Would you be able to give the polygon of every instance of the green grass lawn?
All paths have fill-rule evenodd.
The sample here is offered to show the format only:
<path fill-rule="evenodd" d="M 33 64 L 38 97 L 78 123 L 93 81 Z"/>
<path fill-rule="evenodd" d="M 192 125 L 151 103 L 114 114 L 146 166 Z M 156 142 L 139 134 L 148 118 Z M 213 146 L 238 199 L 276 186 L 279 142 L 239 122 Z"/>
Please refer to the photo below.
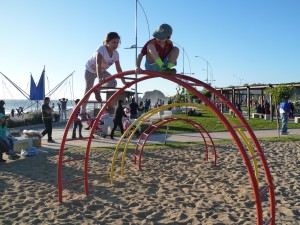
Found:
<path fill-rule="evenodd" d="M 187 118 L 192 120 L 202 125 L 208 132 L 225 131 L 226 129 L 222 122 L 221 122 L 219 118 L 212 113 L 208 111 L 202 110 L 201 112 L 203 116 L 202 117 L 192 116 L 187 116 L 185 113 L 173 115 L 172 117 L 181 118 Z M 245 117 L 247 122 L 253 130 L 272 129 L 277 129 L 277 122 L 275 117 L 273 121 L 263 119 L 255 118 L 248 119 Z M 165 125 L 161 127 L 160 132 L 164 132 L 168 124 L 169 128 L 168 134 L 169 133 L 192 132 L 195 132 L 195 128 L 189 124 L 180 121 L 176 121 Z M 291 120 L 288 125 L 289 129 L 296 128 L 300 128 L 300 123 L 295 123 Z M 224 114 L 225 118 L 232 119 L 235 123 L 240 124 L 238 118 L 232 118 L 232 116 L 228 114 Z M 281 126 L 281 119 L 280 124 Z"/>

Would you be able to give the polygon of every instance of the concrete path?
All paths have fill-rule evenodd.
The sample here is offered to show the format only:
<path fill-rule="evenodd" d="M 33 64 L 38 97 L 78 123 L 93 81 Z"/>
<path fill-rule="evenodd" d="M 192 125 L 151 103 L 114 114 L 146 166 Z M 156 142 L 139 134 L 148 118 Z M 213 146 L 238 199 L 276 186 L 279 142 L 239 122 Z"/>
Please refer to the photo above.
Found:
<path fill-rule="evenodd" d="M 45 136 L 42 140 L 42 147 L 48 148 L 59 149 L 60 147 L 61 141 L 64 134 L 66 123 L 61 123 L 59 124 L 54 124 L 53 131 L 53 138 L 57 143 L 48 143 Z M 167 142 L 198 142 L 203 140 L 199 133 L 180 133 L 176 134 L 167 134 Z M 100 137 L 96 134 L 94 139 L 93 139 L 91 147 L 115 147 L 118 142 L 118 139 L 112 140 L 109 137 L 105 138 Z M 278 130 L 258 130 L 253 132 L 257 138 L 278 137 Z M 165 134 L 154 133 L 148 141 L 149 144 L 165 144 Z M 214 141 L 219 140 L 228 139 L 232 138 L 230 132 L 213 132 L 208 134 L 210 134 Z M 87 143 L 87 140 L 81 140 L 75 140 L 67 141 L 65 147 L 74 147 L 78 146 L 85 147 Z M 289 129 L 289 133 L 288 136 L 300 136 L 300 129 Z M 89 137 L 89 131 L 83 130 L 83 136 L 87 138 Z M 34 130 L 42 131 L 44 127 L 39 127 Z M 131 144 L 135 144 L 138 138 L 134 138 Z M 71 138 L 71 133 L 72 135 L 71 129 L 68 134 L 68 138 Z"/>

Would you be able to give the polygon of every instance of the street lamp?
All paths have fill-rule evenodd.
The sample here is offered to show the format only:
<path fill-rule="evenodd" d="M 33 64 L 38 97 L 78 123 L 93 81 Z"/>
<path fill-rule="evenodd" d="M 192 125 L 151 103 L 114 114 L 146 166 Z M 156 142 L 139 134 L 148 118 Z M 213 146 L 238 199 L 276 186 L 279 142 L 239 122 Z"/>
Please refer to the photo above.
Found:
<path fill-rule="evenodd" d="M 142 48 L 137 46 L 138 27 L 137 12 L 137 4 L 139 4 L 145 16 L 147 22 L 148 28 L 149 38 L 150 40 L 150 32 L 148 20 L 145 12 L 141 4 L 138 0 L 135 0 L 135 44 L 130 47 L 124 49 L 135 49 L 135 62 L 136 64 L 138 54 L 137 51 L 138 48 Z M 138 83 L 135 83 L 135 101 L 138 102 L 137 84 Z M 135 74 L 135 79 L 137 79 L 137 74 Z"/>
<path fill-rule="evenodd" d="M 129 47 L 123 48 L 126 49 L 130 49 L 141 48 L 143 47 L 136 47 L 136 45 L 132 45 Z"/>
<path fill-rule="evenodd" d="M 126 49 L 135 49 L 136 50 L 135 53 L 135 57 L 137 61 L 137 49 L 139 48 L 143 48 L 141 47 L 137 47 L 137 45 L 133 44 L 135 45 L 131 45 L 130 47 L 123 48 Z M 134 87 L 135 93 L 135 101 L 138 102 L 138 98 L 137 87 L 137 83 L 135 83 L 135 89 Z M 135 79 L 137 79 L 137 74 L 135 74 Z"/>
<path fill-rule="evenodd" d="M 175 44 L 182 49 L 183 53 L 182 56 L 183 54 L 183 69 L 181 73 L 181 74 L 185 75 L 183 74 L 191 74 L 189 75 L 195 74 L 191 72 L 191 66 L 190 62 L 189 57 L 184 48 L 185 47 L 183 47 L 177 43 L 173 41 L 174 45 Z M 186 55 L 188 60 L 189 66 L 189 73 L 185 73 L 184 70 L 185 72 L 185 58 L 184 56 Z"/>
<path fill-rule="evenodd" d="M 244 79 L 243 79 L 238 76 L 234 74 L 233 75 L 233 76 L 239 79 L 240 86 L 242 86 L 242 81 L 243 81 L 247 83 L 249 83 Z"/>
<path fill-rule="evenodd" d="M 196 56 L 194 57 L 200 58 L 206 62 L 206 65 L 207 69 L 206 67 L 207 77 L 206 82 L 208 85 L 209 81 L 209 77 L 208 72 L 209 74 L 208 70 L 208 66 L 209 68 L 210 66 L 211 74 L 213 73 L 212 70 L 210 63 L 204 58 L 200 56 Z M 213 81 L 212 78 L 211 81 Z"/>

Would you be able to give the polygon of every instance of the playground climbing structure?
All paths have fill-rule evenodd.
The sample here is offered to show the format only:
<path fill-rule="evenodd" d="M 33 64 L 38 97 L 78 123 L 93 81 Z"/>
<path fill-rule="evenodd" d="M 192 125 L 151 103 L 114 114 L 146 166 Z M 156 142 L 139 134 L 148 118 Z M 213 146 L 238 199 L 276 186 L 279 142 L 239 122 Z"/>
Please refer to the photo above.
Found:
<path fill-rule="evenodd" d="M 88 166 L 90 149 L 94 131 L 100 117 L 113 100 L 117 99 L 119 95 L 126 89 L 137 83 L 147 81 L 148 79 L 159 78 L 167 80 L 175 83 L 191 92 L 201 100 L 205 105 L 223 124 L 230 134 L 242 157 L 249 176 L 254 196 L 254 200 L 256 208 L 256 214 L 257 224 L 275 224 L 275 201 L 274 186 L 269 168 L 263 151 L 260 144 L 250 126 L 241 114 L 230 101 L 219 92 L 207 84 L 190 76 L 182 75 L 170 75 L 149 71 L 143 71 L 135 77 L 135 71 L 132 70 L 116 74 L 96 85 L 86 93 L 80 102 L 78 103 L 73 111 L 71 118 L 73 118 L 73 114 L 84 104 L 87 104 L 91 94 L 100 89 L 101 90 L 105 89 L 104 85 L 114 79 L 119 79 L 124 78 L 127 84 L 120 88 L 115 88 L 116 92 L 108 99 L 103 104 L 103 106 L 96 118 L 86 145 L 85 154 L 81 157 L 70 159 L 65 159 L 64 155 L 67 136 L 73 120 L 69 120 L 66 126 L 64 134 L 62 138 L 59 154 L 58 165 L 58 198 L 59 202 L 63 202 L 63 187 L 72 183 L 82 182 L 84 185 L 84 191 L 87 196 L 89 194 L 88 187 Z M 63 181 L 63 166 L 75 161 L 84 163 L 84 171 L 83 176 L 73 180 Z M 235 123 L 222 114 L 217 105 L 226 106 L 235 114 L 238 122 Z M 195 87 L 201 87 L 213 93 L 217 98 L 217 100 L 210 100 L 198 91 Z M 199 133 L 206 134 L 205 130 L 199 128 Z M 139 145 L 147 144 L 139 141 Z M 118 144 L 124 139 L 122 136 Z M 125 144 L 128 145 L 130 137 Z M 125 160 L 122 159 L 123 168 Z M 259 177 L 260 173 L 265 176 Z M 146 119 L 139 122 L 144 123 Z M 125 157 L 124 153 L 121 157 Z"/>

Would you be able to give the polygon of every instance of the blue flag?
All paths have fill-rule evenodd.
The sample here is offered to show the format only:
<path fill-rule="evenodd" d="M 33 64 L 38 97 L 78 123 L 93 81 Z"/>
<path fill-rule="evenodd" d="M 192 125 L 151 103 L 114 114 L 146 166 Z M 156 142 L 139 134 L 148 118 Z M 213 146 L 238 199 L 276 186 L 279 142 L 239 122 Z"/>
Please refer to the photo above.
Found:
<path fill-rule="evenodd" d="M 45 97 L 45 69 L 44 69 L 41 75 L 39 82 L 38 83 L 36 87 L 36 85 L 32 76 L 31 74 L 30 91 L 30 100 L 43 100 Z"/>

